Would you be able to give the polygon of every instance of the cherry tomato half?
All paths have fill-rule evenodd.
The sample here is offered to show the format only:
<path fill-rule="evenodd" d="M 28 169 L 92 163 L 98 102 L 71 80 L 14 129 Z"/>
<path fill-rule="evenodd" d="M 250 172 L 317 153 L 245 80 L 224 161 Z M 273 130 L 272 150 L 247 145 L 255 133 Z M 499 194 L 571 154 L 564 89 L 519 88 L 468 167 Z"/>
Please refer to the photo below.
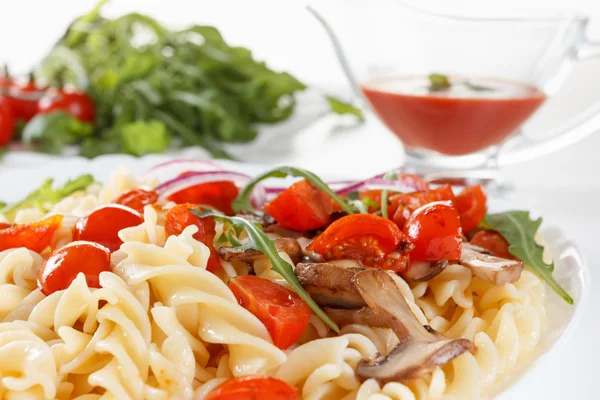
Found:
<path fill-rule="evenodd" d="M 49 295 L 57 291 L 66 289 L 77 276 L 80 273 L 84 273 L 88 287 L 100 288 L 99 276 L 102 271 L 111 271 L 110 260 L 110 250 L 107 248 L 97 243 L 85 241 L 74 241 L 52 252 L 38 271 L 38 285 L 44 294 Z"/>
<path fill-rule="evenodd" d="M 153 190 L 146 190 L 137 188 L 130 190 L 124 193 L 114 200 L 114 203 L 123 205 L 133 209 L 141 214 L 143 212 L 145 205 L 157 203 L 156 202 L 159 196 L 157 192 Z"/>
<path fill-rule="evenodd" d="M 196 240 L 205 244 L 210 249 L 210 256 L 207 265 L 207 270 L 214 273 L 220 270 L 221 266 L 218 254 L 214 247 L 214 239 L 216 234 L 215 229 L 215 223 L 212 217 L 201 218 L 193 214 L 188 210 L 192 209 L 202 211 L 202 207 L 192 204 L 181 204 L 175 206 L 168 211 L 165 218 L 165 233 L 167 237 L 181 234 L 187 226 L 194 225 L 198 227 L 198 231 L 193 236 Z"/>
<path fill-rule="evenodd" d="M 6 98 L 0 98 L 0 147 L 4 146 L 10 141 L 14 134 L 16 120 L 14 112 Z"/>
<path fill-rule="evenodd" d="M 205 400 L 300 400 L 300 395 L 298 389 L 276 378 L 265 376 L 247 376 L 232 378 L 219 385 L 206 396 Z"/>
<path fill-rule="evenodd" d="M 454 202 L 455 198 L 450 185 L 445 185 L 439 188 L 426 191 L 395 195 L 390 198 L 391 207 L 396 211 L 393 214 L 392 219 L 402 230 L 407 220 L 415 210 L 431 202 L 447 200 Z"/>
<path fill-rule="evenodd" d="M 382 217 L 369 214 L 353 214 L 341 218 L 332 223 L 325 231 L 310 243 L 307 249 L 322 255 L 328 260 L 349 259 L 360 260 L 364 265 L 388 270 L 399 271 L 406 269 L 408 261 L 408 252 L 412 247 L 404 233 L 391 221 Z"/>
<path fill-rule="evenodd" d="M 274 199 L 265 205 L 264 209 L 280 226 L 297 231 L 307 231 L 322 228 L 328 225 L 330 221 L 330 215 L 339 208 L 330 196 L 312 185 L 306 180 L 302 180 L 293 184 L 282 192 Z"/>
<path fill-rule="evenodd" d="M 32 224 L 3 224 L 0 228 L 0 251 L 15 248 L 24 247 L 39 253 L 50 246 L 52 237 L 57 229 L 59 229 L 62 223 L 63 215 L 54 215 L 43 220 Z"/>
<path fill-rule="evenodd" d="M 286 349 L 297 341 L 307 326 L 311 315 L 310 308 L 296 293 L 278 284 L 256 276 L 240 276 L 230 280 L 228 286 L 234 294 L 241 306 L 248 310 L 260 320 L 266 327 L 275 345 L 281 349 Z"/>
<path fill-rule="evenodd" d="M 509 244 L 505 238 L 498 232 L 490 230 L 480 230 L 474 234 L 470 241 L 474 245 L 481 247 L 487 250 L 495 256 L 510 259 L 517 259 L 509 251 Z"/>
<path fill-rule="evenodd" d="M 230 181 L 218 181 L 212 182 L 204 183 L 187 188 L 171 195 L 168 199 L 178 204 L 189 203 L 203 205 L 220 210 L 227 215 L 233 215 L 232 202 L 237 197 L 239 190 L 235 183 Z M 184 176 L 194 172 L 184 172 L 179 176 Z"/>
<path fill-rule="evenodd" d="M 54 91 L 49 91 L 38 103 L 38 112 L 42 114 L 47 114 L 56 111 L 63 111 L 71 115 L 80 121 L 89 123 L 93 123 L 95 119 L 95 105 L 89 96 L 83 92 L 56 90 Z"/>
<path fill-rule="evenodd" d="M 455 198 L 455 206 L 459 213 L 463 232 L 466 235 L 478 226 L 485 216 L 487 209 L 487 197 L 483 188 L 481 185 L 476 185 L 465 189 Z"/>
<path fill-rule="evenodd" d="M 73 235 L 73 240 L 84 240 L 98 243 L 106 247 L 112 252 L 116 251 L 123 242 L 118 236 L 118 232 L 125 228 L 139 225 L 144 222 L 141 214 L 131 208 L 116 204 L 109 204 L 95 210 L 78 220 L 75 225 Z"/>
<path fill-rule="evenodd" d="M 420 261 L 459 260 L 461 252 L 462 233 L 458 211 L 452 206 L 450 202 L 433 202 L 422 207 L 417 210 L 411 215 L 406 223 L 404 231 L 414 245 L 414 249 L 411 253 L 411 260 Z"/>

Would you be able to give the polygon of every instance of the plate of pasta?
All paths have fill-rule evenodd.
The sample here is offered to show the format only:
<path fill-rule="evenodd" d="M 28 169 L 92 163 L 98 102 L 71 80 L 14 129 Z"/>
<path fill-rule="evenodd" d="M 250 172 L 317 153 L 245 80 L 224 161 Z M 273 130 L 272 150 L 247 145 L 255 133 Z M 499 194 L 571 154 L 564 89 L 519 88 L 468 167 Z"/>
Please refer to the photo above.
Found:
<path fill-rule="evenodd" d="M 152 165 L 131 160 L 108 175 L 105 165 L 88 163 L 80 169 L 51 164 L 44 172 L 52 178 L 15 194 L 0 206 L 0 398 L 73 399 L 273 399 L 415 400 L 422 399 L 506 399 L 521 396 L 527 373 L 574 328 L 585 302 L 589 276 L 581 255 L 561 230 L 486 194 L 481 185 L 458 188 L 399 171 L 390 171 L 364 180 L 336 181 L 290 165 L 271 169 L 239 164 L 177 159 Z M 40 179 L 40 171 L 23 170 L 0 178 L 2 186 L 22 187 Z"/>

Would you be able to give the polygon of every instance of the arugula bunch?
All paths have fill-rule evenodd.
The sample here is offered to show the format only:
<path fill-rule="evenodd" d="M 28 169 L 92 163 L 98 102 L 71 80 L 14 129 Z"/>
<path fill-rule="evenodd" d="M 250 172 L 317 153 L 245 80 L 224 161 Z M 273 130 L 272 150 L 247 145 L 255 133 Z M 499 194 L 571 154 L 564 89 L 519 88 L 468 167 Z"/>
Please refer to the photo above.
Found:
<path fill-rule="evenodd" d="M 288 73 L 272 71 L 264 62 L 256 61 L 249 49 L 228 45 L 215 27 L 195 25 L 179 30 L 170 29 L 151 17 L 136 12 L 113 19 L 103 18 L 99 13 L 107 0 L 102 0 L 91 12 L 76 19 L 42 62 L 39 69 L 41 76 L 52 85 L 74 84 L 91 96 L 96 105 L 96 119 L 92 134 L 79 130 L 79 136 L 63 135 L 53 140 L 52 144 L 41 149 L 53 152 L 61 149 L 61 137 L 67 145 L 76 140 L 82 144 L 80 152 L 83 156 L 92 157 L 107 153 L 123 152 L 136 155 L 161 152 L 172 146 L 203 146 L 215 157 L 229 157 L 222 149 L 222 142 L 249 142 L 257 136 L 256 123 L 277 123 L 290 117 L 295 107 L 295 94 L 307 86 Z M 333 112 L 354 114 L 361 117 L 360 110 L 328 97 Z M 53 122 L 44 120 L 50 131 Z"/>

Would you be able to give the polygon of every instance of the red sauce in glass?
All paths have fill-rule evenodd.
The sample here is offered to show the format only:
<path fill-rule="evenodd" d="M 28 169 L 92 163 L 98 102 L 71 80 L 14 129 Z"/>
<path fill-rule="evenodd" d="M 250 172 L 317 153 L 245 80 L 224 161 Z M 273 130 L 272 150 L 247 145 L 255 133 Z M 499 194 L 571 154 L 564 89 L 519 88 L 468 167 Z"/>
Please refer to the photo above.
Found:
<path fill-rule="evenodd" d="M 451 77 L 452 86 L 448 90 L 438 91 L 430 91 L 428 77 L 393 77 L 376 79 L 360 86 L 374 110 L 382 120 L 403 142 L 405 146 L 430 149 L 448 155 L 462 155 L 474 152 L 499 143 L 524 123 L 546 99 L 546 95 L 534 86 L 496 79 L 470 79 L 467 84 L 465 78 Z M 488 90 L 481 90 L 482 86 Z"/>

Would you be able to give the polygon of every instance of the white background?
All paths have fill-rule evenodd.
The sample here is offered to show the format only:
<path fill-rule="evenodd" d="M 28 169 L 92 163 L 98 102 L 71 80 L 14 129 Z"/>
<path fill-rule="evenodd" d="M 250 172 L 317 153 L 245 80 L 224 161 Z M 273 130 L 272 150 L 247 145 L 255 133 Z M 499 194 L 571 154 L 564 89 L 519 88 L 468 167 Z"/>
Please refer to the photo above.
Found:
<path fill-rule="evenodd" d="M 592 270 L 592 294 L 582 323 L 569 342 L 549 358 L 528 379 L 532 388 L 522 399 L 599 399 L 597 370 L 600 353 L 600 274 L 597 270 L 600 266 L 600 211 L 600 134 L 595 135 L 572 147 L 541 159 L 505 169 L 505 176 L 516 185 L 516 196 L 526 207 L 533 207 L 566 229 L 582 248 Z M 113 0 L 110 11 L 114 13 L 136 9 L 159 16 L 164 21 L 179 24 L 189 22 L 216 25 L 232 43 L 252 48 L 257 56 L 266 60 L 275 68 L 288 70 L 305 81 L 323 87 L 344 88 L 344 81 L 321 28 L 304 12 L 301 1 L 268 0 L 240 1 L 231 0 L 205 1 Z M 18 71 L 24 71 L 36 61 L 62 33 L 67 24 L 76 16 L 88 10 L 96 2 L 88 0 L 24 0 L 12 1 L 4 0 L 0 18 L 0 61 L 7 61 Z M 332 165 L 354 171 L 366 164 L 372 169 L 394 165 L 394 159 L 399 159 L 400 149 L 384 132 L 366 125 L 354 136 L 333 138 L 327 149 L 314 149 L 309 156 L 306 152 L 289 159 L 300 164 L 320 163 L 320 168 Z M 600 61 L 591 61 L 577 67 L 560 94 L 548 104 L 544 112 L 537 117 L 536 127 L 548 129 L 593 101 L 600 100 Z M 542 5 L 549 7 L 575 7 L 591 15 L 590 37 L 600 40 L 600 0 L 583 1 L 515 0 L 515 4 Z M 427 4 L 444 4 L 445 8 L 484 7 L 490 3 L 484 0 L 467 2 L 428 0 Z M 9 173 L 5 168 L 0 167 L 0 174 Z"/>

